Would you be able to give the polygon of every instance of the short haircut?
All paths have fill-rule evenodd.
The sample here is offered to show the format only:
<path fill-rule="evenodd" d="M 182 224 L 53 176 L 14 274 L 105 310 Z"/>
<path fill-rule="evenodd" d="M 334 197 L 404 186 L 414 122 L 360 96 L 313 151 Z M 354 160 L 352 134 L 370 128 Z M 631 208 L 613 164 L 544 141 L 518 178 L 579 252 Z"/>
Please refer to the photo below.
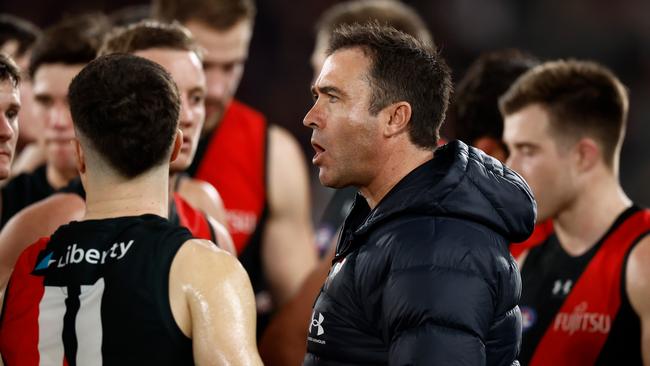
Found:
<path fill-rule="evenodd" d="M 433 38 L 424 21 L 413 8 L 397 0 L 353 0 L 334 5 L 323 13 L 316 24 L 316 30 L 317 36 L 325 35 L 328 36 L 338 27 L 343 25 L 362 24 L 374 22 L 387 26 L 392 26 L 398 30 L 410 35 L 417 39 L 425 45 L 434 45 Z"/>
<path fill-rule="evenodd" d="M 593 138 L 601 145 L 604 160 L 609 167 L 613 166 L 615 155 L 623 139 L 627 118 L 629 103 L 626 89 L 616 76 L 607 68 L 592 61 L 561 60 L 542 64 L 532 69 L 520 77 L 500 100 L 500 110 L 505 117 L 533 104 L 539 104 L 549 112 L 551 132 L 560 137 L 568 138 L 574 141 L 586 136 Z"/>
<path fill-rule="evenodd" d="M 99 56 L 112 53 L 134 53 L 138 51 L 155 48 L 161 48 L 194 52 L 201 60 L 202 56 L 199 47 L 192 37 L 191 33 L 187 29 L 176 22 L 169 24 L 151 20 L 147 20 L 124 27 L 120 27 L 116 28 L 107 35 L 99 52 Z"/>
<path fill-rule="evenodd" d="M 199 21 L 215 29 L 222 31 L 229 29 L 242 20 L 250 20 L 252 24 L 256 11 L 254 0 L 153 0 L 153 17 L 166 22 L 170 22 L 175 20 L 184 24 L 192 20 Z"/>
<path fill-rule="evenodd" d="M 105 16 L 98 14 L 87 14 L 65 19 L 45 30 L 42 37 L 38 40 L 33 49 L 30 62 L 29 73 L 32 78 L 41 65 L 46 64 L 60 63 L 68 65 L 85 64 L 94 59 L 96 55 L 102 39 L 107 30 L 110 29 L 110 24 Z"/>
<path fill-rule="evenodd" d="M 434 45 L 427 46 L 411 36 L 390 27 L 383 26 L 375 23 L 340 26 L 334 31 L 330 40 L 327 56 L 339 50 L 357 48 L 361 49 L 370 61 L 369 71 L 367 75 L 372 91 L 369 111 L 374 115 L 389 105 L 397 102 L 404 101 L 410 103 L 412 112 L 409 124 L 409 135 L 411 142 L 420 147 L 434 149 L 437 145 L 440 127 L 445 117 L 451 91 L 451 82 L 450 71 L 444 60 L 435 50 Z"/>
<path fill-rule="evenodd" d="M 180 106 L 179 94 L 170 74 L 159 65 L 144 58 L 126 54 L 113 54 L 100 57 L 88 64 L 71 82 L 68 95 L 71 113 L 77 135 L 85 146 L 91 146 L 91 150 L 120 175 L 127 178 L 133 178 L 161 164 L 168 158 L 178 125 Z"/>
<path fill-rule="evenodd" d="M 41 34 L 40 30 L 38 27 L 24 19 L 8 14 L 0 14 L 0 46 L 4 45 L 7 42 L 13 40 L 17 42 L 18 46 L 14 57 L 21 57 L 31 48 Z"/>
<path fill-rule="evenodd" d="M 21 78 L 19 69 L 12 59 L 3 53 L 0 53 L 0 82 L 3 82 L 9 80 L 16 89 L 20 82 Z"/>
<path fill-rule="evenodd" d="M 488 137 L 501 142 L 503 131 L 503 118 L 499 110 L 499 97 L 505 93 L 518 77 L 540 63 L 538 59 L 531 55 L 515 49 L 506 49 L 482 54 L 471 64 L 462 80 L 457 84 L 450 110 L 450 115 L 455 139 L 460 139 L 471 145 L 480 138 Z"/>

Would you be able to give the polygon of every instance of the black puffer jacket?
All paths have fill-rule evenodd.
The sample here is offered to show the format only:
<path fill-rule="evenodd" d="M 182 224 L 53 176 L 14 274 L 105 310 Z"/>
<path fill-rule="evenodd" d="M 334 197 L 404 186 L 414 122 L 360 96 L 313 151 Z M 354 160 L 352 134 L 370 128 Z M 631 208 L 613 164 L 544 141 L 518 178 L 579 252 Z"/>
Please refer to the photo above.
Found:
<path fill-rule="evenodd" d="M 481 151 L 456 141 L 439 149 L 432 160 L 415 169 L 394 187 L 374 210 L 370 211 L 364 199 L 358 196 L 352 211 L 346 220 L 332 270 L 315 304 L 304 365 L 515 365 L 521 337 L 521 316 L 517 305 L 521 290 L 520 277 L 515 263 L 508 250 L 508 243 L 525 240 L 533 230 L 536 208 L 530 190 L 521 177 Z"/>

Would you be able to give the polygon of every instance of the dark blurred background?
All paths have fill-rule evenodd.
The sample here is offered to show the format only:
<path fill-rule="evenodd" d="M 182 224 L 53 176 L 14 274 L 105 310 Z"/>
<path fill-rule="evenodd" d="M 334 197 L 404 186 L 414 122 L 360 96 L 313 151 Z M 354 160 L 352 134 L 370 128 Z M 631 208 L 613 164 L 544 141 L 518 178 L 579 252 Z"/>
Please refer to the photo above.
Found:
<path fill-rule="evenodd" d="M 623 150 L 621 169 L 622 184 L 633 200 L 644 205 L 650 205 L 650 152 L 648 120 L 650 109 L 650 0 L 640 0 L 421 0 L 405 2 L 415 8 L 426 21 L 445 57 L 453 70 L 454 79 L 459 80 L 470 63 L 483 51 L 509 47 L 515 47 L 529 52 L 544 60 L 560 58 L 575 58 L 596 60 L 610 67 L 630 90 L 631 106 L 627 135 Z M 258 12 L 249 58 L 243 80 L 238 92 L 239 98 L 266 113 L 270 120 L 290 130 L 298 139 L 304 148 L 308 161 L 313 153 L 309 143 L 310 131 L 301 124 L 302 118 L 311 105 L 309 87 L 312 77 L 309 60 L 314 40 L 313 24 L 322 12 L 337 1 L 329 0 L 295 1 L 285 0 L 257 0 Z M 64 15 L 90 11 L 111 12 L 130 5 L 149 4 L 139 0 L 65 0 L 61 1 L 27 0 L 2 0 L 0 10 L 25 18 L 42 27 L 52 24 Z M 315 217 L 320 211 L 328 193 L 318 187 L 314 177 Z M 449 134 L 453 127 L 449 123 L 442 132 Z"/>

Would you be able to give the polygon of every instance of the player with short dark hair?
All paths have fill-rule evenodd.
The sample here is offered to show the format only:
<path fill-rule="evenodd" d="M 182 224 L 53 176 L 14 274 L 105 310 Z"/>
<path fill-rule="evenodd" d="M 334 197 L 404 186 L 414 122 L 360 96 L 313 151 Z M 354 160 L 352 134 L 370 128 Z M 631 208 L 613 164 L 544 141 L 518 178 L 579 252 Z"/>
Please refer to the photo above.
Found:
<path fill-rule="evenodd" d="M 220 250 L 211 242 L 192 238 L 188 230 L 167 221 L 169 161 L 179 154 L 183 135 L 178 129 L 180 95 L 170 75 L 158 64 L 133 55 L 116 54 L 99 57 L 83 69 L 70 84 L 69 99 L 76 132 L 77 165 L 87 192 L 87 209 L 83 220 L 60 227 L 51 237 L 40 240 L 23 252 L 19 259 L 7 290 L 0 326 L 0 352 L 8 365 L 28 362 L 96 364 L 205 364 L 217 361 L 230 364 L 260 364 L 255 345 L 254 298 L 246 273 L 234 257 Z M 138 162 L 132 162 L 134 156 L 143 156 Z"/>

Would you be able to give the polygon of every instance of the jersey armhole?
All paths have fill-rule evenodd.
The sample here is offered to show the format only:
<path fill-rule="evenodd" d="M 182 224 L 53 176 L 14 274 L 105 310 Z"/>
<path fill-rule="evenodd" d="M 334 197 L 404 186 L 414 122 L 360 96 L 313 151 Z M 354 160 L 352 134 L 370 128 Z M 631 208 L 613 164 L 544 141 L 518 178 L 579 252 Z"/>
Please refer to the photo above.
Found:
<path fill-rule="evenodd" d="M 180 227 L 176 227 L 164 234 L 161 240 L 168 241 L 174 241 L 161 264 L 161 268 L 159 268 L 159 272 L 162 278 L 159 282 L 160 287 L 157 292 L 160 297 L 158 302 L 158 310 L 164 325 L 174 342 L 180 346 L 184 346 L 189 342 L 191 347 L 191 339 L 183 333 L 175 318 L 171 307 L 170 294 L 170 279 L 172 263 L 179 251 L 185 243 L 193 238 L 192 234 L 187 229 Z"/>

